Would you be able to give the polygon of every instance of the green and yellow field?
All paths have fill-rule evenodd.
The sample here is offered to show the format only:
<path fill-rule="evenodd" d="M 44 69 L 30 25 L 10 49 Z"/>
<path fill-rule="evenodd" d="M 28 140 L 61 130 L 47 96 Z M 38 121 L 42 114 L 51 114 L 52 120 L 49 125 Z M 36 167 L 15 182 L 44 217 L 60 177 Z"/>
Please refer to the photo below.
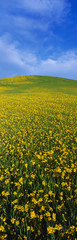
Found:
<path fill-rule="evenodd" d="M 4 79 L 0 79 L 0 240 L 68 240 L 76 240 L 76 230 L 77 232 L 76 219 L 77 193 L 76 171 L 77 167 L 77 155 L 76 151 L 77 147 L 77 125 L 76 121 L 77 115 L 77 110 L 76 106 L 77 102 L 77 81 L 53 77 L 29 76 L 23 76 L 21 77 L 16 77 Z"/>

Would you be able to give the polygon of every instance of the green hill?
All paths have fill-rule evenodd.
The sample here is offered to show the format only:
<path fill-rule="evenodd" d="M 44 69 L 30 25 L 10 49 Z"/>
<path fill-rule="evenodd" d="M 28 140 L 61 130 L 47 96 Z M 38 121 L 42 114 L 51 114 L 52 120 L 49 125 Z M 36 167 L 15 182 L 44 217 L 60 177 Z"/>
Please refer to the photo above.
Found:
<path fill-rule="evenodd" d="M 62 93 L 69 94 L 77 95 L 77 81 L 68 79 L 60 78 L 56 77 L 38 76 L 20 76 L 16 77 L 12 77 L 8 78 L 0 79 L 0 94 L 4 92 L 15 94 L 20 93 L 26 92 L 30 89 L 36 88 L 33 90 L 38 91 L 44 90 L 51 92 L 58 92 Z"/>

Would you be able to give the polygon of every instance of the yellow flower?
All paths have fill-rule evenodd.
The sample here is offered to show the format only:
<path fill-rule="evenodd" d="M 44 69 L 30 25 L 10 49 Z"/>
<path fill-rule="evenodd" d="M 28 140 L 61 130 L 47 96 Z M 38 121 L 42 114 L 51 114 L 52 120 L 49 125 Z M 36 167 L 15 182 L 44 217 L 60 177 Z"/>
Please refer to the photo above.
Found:
<path fill-rule="evenodd" d="M 6 197 L 11 194 L 8 192 L 6 192 L 5 195 Z"/>
<path fill-rule="evenodd" d="M 48 199 L 48 194 L 45 194 L 44 197 L 46 199 Z"/>
<path fill-rule="evenodd" d="M 42 206 L 41 209 L 43 212 L 45 210 L 45 206 Z"/>
<path fill-rule="evenodd" d="M 31 214 L 31 219 L 36 218 L 36 215 L 34 211 L 32 211 Z"/>
<path fill-rule="evenodd" d="M 51 217 L 51 216 L 50 212 L 46 212 L 45 216 L 46 214 L 46 217 Z"/>
<path fill-rule="evenodd" d="M 3 215 L 2 214 L 0 218 L 1 218 L 2 221 L 3 219 Z"/>
<path fill-rule="evenodd" d="M 19 224 L 19 220 L 17 220 L 16 223 L 17 227 Z"/>
<path fill-rule="evenodd" d="M 17 192 L 15 190 L 13 194 L 16 196 L 17 194 Z"/>
<path fill-rule="evenodd" d="M 31 230 L 33 233 L 34 230 L 32 226 L 31 225 Z"/>
<path fill-rule="evenodd" d="M 18 209 L 18 205 L 14 205 L 14 210 Z"/>
<path fill-rule="evenodd" d="M 58 167 L 54 170 L 57 172 L 61 173 L 61 171 L 60 167 Z"/>
<path fill-rule="evenodd" d="M 56 221 L 56 215 L 57 214 L 53 213 L 52 214 L 53 221 Z"/>
<path fill-rule="evenodd" d="M 32 185 L 32 181 L 30 181 L 29 184 Z"/>
<path fill-rule="evenodd" d="M 70 230 L 69 234 L 72 234 L 73 235 L 75 228 L 76 227 L 72 225 L 71 227 L 70 225 Z"/>
<path fill-rule="evenodd" d="M 30 229 L 30 226 L 27 226 L 27 231 L 31 230 Z"/>
<path fill-rule="evenodd" d="M 16 200 L 12 201 L 12 204 L 14 204 L 18 202 L 18 199 L 14 199 Z"/>
<path fill-rule="evenodd" d="M 58 184 L 55 183 L 55 186 L 58 187 Z"/>
<path fill-rule="evenodd" d="M 59 230 L 58 231 L 62 229 L 62 228 L 61 224 L 56 224 L 55 226 L 55 230 Z"/>
<path fill-rule="evenodd" d="M 61 195 L 60 198 L 61 202 L 63 199 L 63 197 Z"/>
<path fill-rule="evenodd" d="M 28 164 L 26 162 L 25 166 L 27 169 Z"/>
<path fill-rule="evenodd" d="M 39 203 L 38 202 L 35 198 L 32 198 L 32 202 L 35 204 Z"/>
<path fill-rule="evenodd" d="M 21 151 L 20 155 L 21 153 L 21 160 L 23 157 L 23 153 Z"/>
<path fill-rule="evenodd" d="M 5 191 L 2 191 L 2 196 L 5 196 Z"/>
<path fill-rule="evenodd" d="M 21 212 L 23 212 L 23 206 L 18 206 L 18 210 Z"/>
<path fill-rule="evenodd" d="M 24 218 L 22 218 L 22 222 L 24 223 Z"/>
<path fill-rule="evenodd" d="M 14 225 L 15 219 L 16 218 L 13 218 L 12 217 L 11 221 Z"/>
<path fill-rule="evenodd" d="M 65 214 L 62 214 L 64 222 L 65 221 L 67 221 L 64 215 Z"/>
<path fill-rule="evenodd" d="M 1 174 L 0 181 L 2 181 L 4 177 L 3 174 L 2 176 Z"/>
<path fill-rule="evenodd" d="M 45 187 L 46 184 L 45 181 L 42 181 L 42 183 Z"/>
<path fill-rule="evenodd" d="M 48 210 L 53 211 L 53 208 L 51 207 L 48 208 L 50 209 Z"/>
<path fill-rule="evenodd" d="M 30 176 L 34 179 L 35 178 L 35 174 L 33 174 Z"/>
<path fill-rule="evenodd" d="M 50 226 L 46 228 L 48 229 L 47 230 L 48 234 L 54 233 L 55 232 L 55 228 L 54 228 Z"/>
<path fill-rule="evenodd" d="M 65 171 L 63 171 L 62 173 L 62 177 L 63 179 L 65 175 Z"/>
<path fill-rule="evenodd" d="M 22 186 L 23 182 L 23 178 L 22 176 L 19 180 L 19 182 Z"/>
<path fill-rule="evenodd" d="M 5 240 L 7 238 L 7 234 L 6 234 L 2 236 L 1 240 Z"/>
<path fill-rule="evenodd" d="M 63 182 L 61 183 L 62 187 L 67 186 L 68 186 L 66 182 Z"/>
<path fill-rule="evenodd" d="M 53 219 L 50 217 L 48 217 L 48 221 L 51 221 Z"/>
<path fill-rule="evenodd" d="M 51 191 L 49 191 L 49 195 L 52 196 L 53 194 L 53 192 Z"/>
<path fill-rule="evenodd" d="M 37 155 L 38 159 L 41 159 L 41 156 L 39 154 Z"/>
<path fill-rule="evenodd" d="M 60 192 L 60 195 L 63 196 L 63 192 Z"/>
<path fill-rule="evenodd" d="M 40 198 L 39 197 L 38 202 L 42 202 L 43 200 L 44 199 Z"/>
<path fill-rule="evenodd" d="M 24 236 L 24 240 L 27 240 L 27 236 Z"/>
<path fill-rule="evenodd" d="M 19 186 L 18 187 L 20 186 L 19 182 L 15 182 L 15 186 Z M 13 183 L 12 181 L 11 183 Z"/>
<path fill-rule="evenodd" d="M 61 211 L 63 206 L 64 206 L 63 202 L 62 204 L 57 206 L 57 208 L 60 212 Z"/>
<path fill-rule="evenodd" d="M 28 212 L 28 204 L 25 204 L 25 211 Z"/>
<path fill-rule="evenodd" d="M 0 231 L 4 232 L 5 230 L 4 226 L 1 225 L 0 227 Z"/>
<path fill-rule="evenodd" d="M 74 168 L 75 166 L 75 164 L 71 164 L 71 168 Z"/>
<path fill-rule="evenodd" d="M 42 220 L 43 216 L 44 215 L 40 215 L 40 220 Z"/>
<path fill-rule="evenodd" d="M 20 192 L 19 197 L 23 196 L 23 193 L 21 193 Z"/>
<path fill-rule="evenodd" d="M 9 179 L 6 179 L 5 182 L 6 186 L 9 182 Z"/>
<path fill-rule="evenodd" d="M 7 221 L 6 220 L 6 216 L 4 219 L 3 217 L 3 222 Z"/>
<path fill-rule="evenodd" d="M 71 189 L 71 187 L 69 186 L 67 188 L 69 192 Z"/>

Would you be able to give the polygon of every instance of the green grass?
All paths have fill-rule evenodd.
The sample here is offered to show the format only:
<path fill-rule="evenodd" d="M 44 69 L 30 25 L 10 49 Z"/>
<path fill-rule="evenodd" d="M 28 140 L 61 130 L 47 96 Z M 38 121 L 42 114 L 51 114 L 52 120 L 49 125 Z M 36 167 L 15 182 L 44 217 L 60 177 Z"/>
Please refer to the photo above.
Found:
<path fill-rule="evenodd" d="M 77 81 L 68 79 L 61 78 L 55 77 L 39 76 L 23 76 L 19 77 L 14 77 L 2 79 L 0 79 L 0 86 L 2 86 L 7 87 L 6 91 L 5 91 L 2 91 L 6 93 L 6 92 L 7 91 L 7 93 L 12 93 L 12 94 L 17 93 L 15 94 L 19 93 L 23 93 L 23 91 L 26 91 L 33 88 L 33 87 L 36 88 L 40 88 L 44 90 L 49 90 L 50 92 L 54 91 L 52 92 L 58 92 L 66 94 L 70 94 L 77 95 Z M 33 82 L 30 84 L 26 83 L 26 81 Z M 16 81 L 19 81 L 19 84 L 16 84 Z M 8 88 L 11 87 L 10 91 Z"/>

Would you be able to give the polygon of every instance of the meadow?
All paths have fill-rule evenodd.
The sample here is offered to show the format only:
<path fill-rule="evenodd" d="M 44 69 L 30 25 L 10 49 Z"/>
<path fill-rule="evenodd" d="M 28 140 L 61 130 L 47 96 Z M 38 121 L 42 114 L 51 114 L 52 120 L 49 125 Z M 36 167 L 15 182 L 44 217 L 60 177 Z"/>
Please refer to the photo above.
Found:
<path fill-rule="evenodd" d="M 77 219 L 76 217 L 77 197 L 77 182 L 76 178 L 77 160 L 77 106 L 76 108 L 77 100 L 77 81 L 53 77 L 35 76 L 22 76 L 20 77 L 15 77 L 3 79 L 0 79 L 0 240 L 77 240 L 76 235 L 77 227 L 76 223 Z"/>

